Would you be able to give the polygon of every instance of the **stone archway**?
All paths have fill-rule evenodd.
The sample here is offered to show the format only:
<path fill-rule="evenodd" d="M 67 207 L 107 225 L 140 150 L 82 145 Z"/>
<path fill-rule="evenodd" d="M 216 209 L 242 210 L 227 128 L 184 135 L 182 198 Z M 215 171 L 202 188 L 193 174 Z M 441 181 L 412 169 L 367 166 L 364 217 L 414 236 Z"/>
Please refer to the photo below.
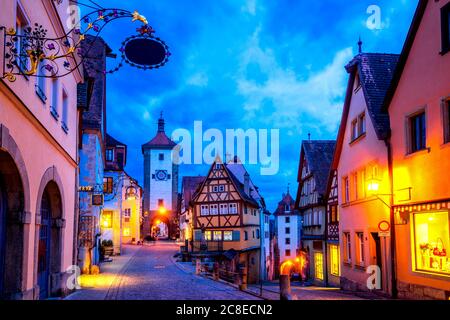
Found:
<path fill-rule="evenodd" d="M 0 213 L 1 217 L 0 248 L 0 268 L 2 269 L 0 275 L 1 279 L 0 284 L 0 299 L 26 299 L 33 298 L 33 290 L 26 291 L 26 284 L 28 260 L 27 258 L 28 246 L 29 225 L 31 220 L 30 205 L 29 182 L 27 172 L 25 166 L 20 150 L 14 140 L 10 135 L 8 130 L 4 125 L 0 125 Z"/>
<path fill-rule="evenodd" d="M 170 237 L 171 227 L 169 218 L 165 215 L 159 214 L 153 217 L 150 222 L 150 233 L 153 237 L 155 235 L 154 234 L 159 232 L 159 237 L 170 239 Z"/>
<path fill-rule="evenodd" d="M 52 296 L 58 296 L 62 294 L 64 290 L 64 274 L 61 269 L 62 268 L 63 244 L 63 230 L 65 226 L 64 211 L 64 196 L 61 179 L 55 167 L 53 166 L 46 170 L 41 180 L 38 192 L 36 211 L 36 221 L 35 242 L 34 255 L 35 259 L 34 278 L 34 282 L 38 292 L 38 299 L 45 299 Z"/>

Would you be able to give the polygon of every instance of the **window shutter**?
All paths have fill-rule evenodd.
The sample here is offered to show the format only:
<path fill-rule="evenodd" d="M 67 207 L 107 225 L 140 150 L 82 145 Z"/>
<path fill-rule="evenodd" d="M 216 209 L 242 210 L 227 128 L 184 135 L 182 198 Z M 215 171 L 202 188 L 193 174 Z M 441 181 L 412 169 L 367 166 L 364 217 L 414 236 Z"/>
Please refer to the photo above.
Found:
<path fill-rule="evenodd" d="M 240 231 L 232 231 L 232 241 L 240 241 Z"/>
<path fill-rule="evenodd" d="M 202 234 L 201 230 L 195 230 L 194 233 L 194 241 L 201 241 L 202 235 Z"/>

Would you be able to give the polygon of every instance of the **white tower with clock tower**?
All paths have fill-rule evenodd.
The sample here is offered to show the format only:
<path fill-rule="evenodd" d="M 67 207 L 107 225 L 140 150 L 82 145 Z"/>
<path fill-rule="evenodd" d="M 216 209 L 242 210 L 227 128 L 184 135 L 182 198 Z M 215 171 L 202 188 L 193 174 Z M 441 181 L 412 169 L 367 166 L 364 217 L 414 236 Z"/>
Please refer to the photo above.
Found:
<path fill-rule="evenodd" d="M 158 130 L 156 136 L 151 140 L 142 146 L 142 151 L 144 158 L 144 193 L 143 197 L 144 201 L 144 219 L 142 233 L 144 237 L 149 235 L 166 236 L 173 237 L 176 233 L 176 224 L 174 220 L 176 218 L 178 191 L 178 165 L 174 164 L 172 160 L 172 151 L 176 145 L 165 133 L 165 123 L 161 113 L 158 123 Z"/>

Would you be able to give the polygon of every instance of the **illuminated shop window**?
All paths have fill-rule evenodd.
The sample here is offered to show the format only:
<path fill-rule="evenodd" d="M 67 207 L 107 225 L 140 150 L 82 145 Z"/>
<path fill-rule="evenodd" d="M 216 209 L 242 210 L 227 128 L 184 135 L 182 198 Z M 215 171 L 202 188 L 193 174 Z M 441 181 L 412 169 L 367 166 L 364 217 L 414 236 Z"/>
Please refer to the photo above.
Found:
<path fill-rule="evenodd" d="M 113 212 L 111 211 L 104 211 L 102 214 L 102 227 L 105 228 L 112 228 L 112 220 Z"/>
<path fill-rule="evenodd" d="M 222 231 L 214 231 L 213 236 L 213 240 L 217 241 L 221 241 L 222 239 Z"/>
<path fill-rule="evenodd" d="M 415 267 L 417 271 L 423 271 L 441 274 L 450 275 L 450 259 L 449 252 L 450 244 L 449 221 L 449 212 L 444 212 L 414 213 L 413 226 L 415 254 Z"/>
<path fill-rule="evenodd" d="M 319 252 L 317 252 L 314 254 L 315 272 L 315 278 L 319 280 L 323 280 L 324 279 L 323 270 L 323 253 Z"/>
<path fill-rule="evenodd" d="M 211 241 L 212 239 L 212 232 L 210 231 L 205 231 L 205 240 L 207 241 Z"/>
<path fill-rule="evenodd" d="M 232 231 L 224 231 L 223 234 L 223 240 L 226 241 L 232 241 L 233 239 L 232 235 Z"/>
<path fill-rule="evenodd" d="M 339 246 L 337 245 L 330 245 L 330 250 L 331 270 L 331 274 L 336 276 L 340 276 L 340 263 L 339 250 Z"/>
<path fill-rule="evenodd" d="M 130 236 L 130 229 L 128 228 L 124 228 L 123 231 L 123 236 Z"/>

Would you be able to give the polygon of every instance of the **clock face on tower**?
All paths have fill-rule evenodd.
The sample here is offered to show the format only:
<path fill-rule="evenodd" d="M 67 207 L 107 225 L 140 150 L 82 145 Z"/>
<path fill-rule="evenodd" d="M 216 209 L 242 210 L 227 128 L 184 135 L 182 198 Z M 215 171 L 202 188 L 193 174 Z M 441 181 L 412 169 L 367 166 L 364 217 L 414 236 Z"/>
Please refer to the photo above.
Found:
<path fill-rule="evenodd" d="M 156 170 L 155 172 L 155 176 L 156 180 L 161 181 L 167 180 L 168 177 L 167 170 Z"/>

